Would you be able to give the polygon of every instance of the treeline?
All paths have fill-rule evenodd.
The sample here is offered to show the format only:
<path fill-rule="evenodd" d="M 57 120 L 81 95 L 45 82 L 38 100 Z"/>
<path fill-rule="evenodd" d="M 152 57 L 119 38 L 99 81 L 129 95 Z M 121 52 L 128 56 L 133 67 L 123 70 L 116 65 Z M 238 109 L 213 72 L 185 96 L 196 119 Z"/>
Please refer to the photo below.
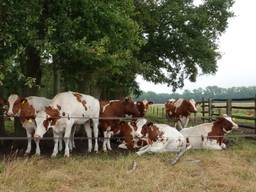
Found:
<path fill-rule="evenodd" d="M 151 92 L 144 92 L 138 97 L 134 99 L 140 100 L 145 99 L 155 102 L 153 103 L 164 103 L 169 99 L 174 98 L 172 99 L 183 98 L 187 99 L 192 98 L 198 101 L 202 100 L 202 98 L 207 98 L 205 99 L 212 98 L 224 99 L 233 98 L 244 98 L 255 97 L 256 93 L 256 86 L 245 87 L 241 87 L 223 88 L 216 86 L 207 86 L 209 87 L 195 89 L 191 91 L 189 90 L 184 90 L 184 92 L 180 94 L 178 93 L 173 93 L 169 94 L 165 93 L 158 94 L 150 91 Z"/>

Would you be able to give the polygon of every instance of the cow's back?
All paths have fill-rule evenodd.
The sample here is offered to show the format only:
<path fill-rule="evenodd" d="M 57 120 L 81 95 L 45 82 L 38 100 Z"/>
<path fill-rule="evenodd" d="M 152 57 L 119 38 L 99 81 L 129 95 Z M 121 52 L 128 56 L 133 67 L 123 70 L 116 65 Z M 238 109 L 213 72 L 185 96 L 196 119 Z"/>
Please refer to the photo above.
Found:
<path fill-rule="evenodd" d="M 180 132 L 184 137 L 189 139 L 189 143 L 191 144 L 194 149 L 201 148 L 202 148 L 203 140 L 206 139 L 207 139 L 208 134 L 211 130 L 213 125 L 213 123 L 203 123 L 205 124 L 200 124 L 200 125 L 188 128 L 185 128 L 180 131 Z"/>
<path fill-rule="evenodd" d="M 38 112 L 42 110 L 44 110 L 45 106 L 48 106 L 50 104 L 51 100 L 44 97 L 30 96 L 25 98 L 27 99 L 27 100 L 30 105 L 32 105 L 36 112 Z"/>
<path fill-rule="evenodd" d="M 89 117 L 87 118 L 94 117 L 98 117 L 99 115 L 100 107 L 99 100 L 91 96 L 69 91 L 70 92 L 65 92 L 57 94 L 53 99 L 51 105 L 52 106 L 56 108 L 59 106 L 61 111 L 67 113 L 67 115 L 71 116 L 80 117 Z"/>

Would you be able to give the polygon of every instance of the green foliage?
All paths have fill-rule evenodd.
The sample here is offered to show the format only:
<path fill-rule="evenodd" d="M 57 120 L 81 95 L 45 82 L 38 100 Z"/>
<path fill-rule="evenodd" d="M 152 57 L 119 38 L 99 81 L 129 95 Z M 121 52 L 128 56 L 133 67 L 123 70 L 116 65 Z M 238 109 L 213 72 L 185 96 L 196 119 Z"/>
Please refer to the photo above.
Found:
<path fill-rule="evenodd" d="M 157 1 L 153 0 L 147 1 L 136 0 L 136 4 L 137 12 L 136 19 L 143 28 L 142 34 L 146 41 L 146 43 L 139 52 L 138 59 L 144 64 L 143 69 L 139 72 L 147 80 L 157 83 L 166 83 L 172 86 L 174 90 L 184 85 L 184 79 L 188 78 L 192 81 L 196 81 L 197 75 L 201 72 L 206 74 L 215 73 L 217 69 L 216 62 L 219 57 L 217 41 L 221 33 L 227 28 L 227 19 L 233 15 L 229 8 L 233 5 L 233 0 L 212 0 L 204 1 L 202 5 L 196 7 L 191 0 L 182 1 L 178 0 L 169 0 Z"/>

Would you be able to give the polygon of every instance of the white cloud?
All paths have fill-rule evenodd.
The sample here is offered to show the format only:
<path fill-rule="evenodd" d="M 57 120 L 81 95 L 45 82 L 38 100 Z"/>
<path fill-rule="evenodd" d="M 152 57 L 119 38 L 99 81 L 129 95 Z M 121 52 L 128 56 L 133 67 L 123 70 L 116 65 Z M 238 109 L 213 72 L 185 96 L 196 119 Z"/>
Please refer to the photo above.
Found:
<path fill-rule="evenodd" d="M 255 8 L 256 6 L 256 0 L 236 0 L 233 9 L 236 16 L 229 21 L 229 25 L 226 31 L 220 39 L 219 42 L 220 51 L 222 54 L 222 58 L 218 62 L 218 72 L 214 75 L 206 75 L 200 76 L 197 80 L 197 82 L 193 83 L 186 81 L 183 89 L 178 91 L 183 91 L 185 88 L 190 90 L 201 87 L 205 87 L 211 85 L 216 85 L 222 87 L 245 86 L 256 86 L 256 63 L 255 59 L 256 53 L 255 54 L 256 46 L 256 25 L 254 24 L 256 16 Z M 151 83 L 144 81 L 140 76 L 136 79 L 139 83 L 142 90 L 147 91 L 154 91 L 158 93 L 170 93 L 173 89 L 164 85 L 159 84 L 155 85 Z"/>

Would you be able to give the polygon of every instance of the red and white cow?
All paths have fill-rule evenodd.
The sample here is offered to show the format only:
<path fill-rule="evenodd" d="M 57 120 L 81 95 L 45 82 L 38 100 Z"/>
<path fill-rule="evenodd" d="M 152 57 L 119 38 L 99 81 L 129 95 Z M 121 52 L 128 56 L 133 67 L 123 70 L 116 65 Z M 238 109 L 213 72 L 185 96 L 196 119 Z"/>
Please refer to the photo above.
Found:
<path fill-rule="evenodd" d="M 116 118 L 120 117 L 124 117 L 127 115 L 131 115 L 134 117 L 138 117 L 141 115 L 140 114 L 137 107 L 134 103 L 130 98 L 125 98 L 127 99 L 119 100 L 105 101 L 101 101 L 101 109 L 100 118 L 101 118 L 99 126 L 100 130 L 102 131 L 104 136 L 103 147 L 103 151 L 112 150 L 110 143 L 110 139 L 112 135 L 115 135 L 120 133 L 120 128 L 119 123 L 120 125 L 120 120 Z"/>
<path fill-rule="evenodd" d="M 224 116 L 220 117 L 215 121 L 211 123 L 206 123 L 198 125 L 193 127 L 187 128 L 182 129 L 180 132 L 186 139 L 187 143 L 191 145 L 193 149 L 210 149 L 221 150 L 226 148 L 226 146 L 224 142 L 224 135 L 232 131 L 232 129 L 237 129 L 238 125 L 232 121 L 231 117 L 230 117 L 226 115 L 222 115 Z"/>
<path fill-rule="evenodd" d="M 135 103 L 141 115 L 139 116 L 144 117 L 146 112 L 147 112 L 149 108 L 149 104 L 150 105 L 154 103 L 152 101 L 148 101 L 145 99 L 142 101 L 136 101 Z"/>
<path fill-rule="evenodd" d="M 134 149 L 139 148 L 138 155 L 141 155 L 147 152 L 178 152 L 186 148 L 186 141 L 183 135 L 173 127 L 166 124 L 155 124 L 151 122 L 147 122 L 147 120 L 143 118 L 137 120 L 135 125 L 130 123 L 123 123 L 122 126 L 126 126 L 126 134 L 122 136 L 129 136 L 130 139 L 125 139 L 123 143 L 118 146 L 119 148 L 128 149 Z M 133 141 L 131 138 L 133 137 Z"/>
<path fill-rule="evenodd" d="M 35 117 L 38 112 L 42 110 L 49 104 L 51 100 L 47 99 L 48 98 L 42 97 L 32 96 L 23 98 L 15 94 L 11 94 L 8 99 L 8 104 L 9 108 L 8 109 L 7 116 L 11 117 L 18 116 L 20 120 L 23 127 L 25 128 L 28 140 L 28 144 L 25 153 L 28 154 L 31 152 L 31 144 L 32 136 L 34 133 L 36 129 Z M 36 141 L 36 154 L 40 156 L 40 152 L 39 141 Z"/>
<path fill-rule="evenodd" d="M 176 123 L 178 123 L 178 127 L 181 128 L 187 127 L 189 120 L 189 115 L 193 112 L 197 112 L 196 103 L 193 99 L 187 100 L 180 98 L 181 99 L 173 100 L 173 99 L 166 102 L 165 107 L 167 117 L 175 122 L 175 126 L 176 128 Z"/>
<path fill-rule="evenodd" d="M 100 105 L 99 100 L 89 95 L 85 95 L 80 93 L 68 91 L 68 92 L 59 93 L 54 97 L 48 107 L 45 108 L 45 110 L 40 112 L 36 117 L 37 128 L 34 136 L 38 141 L 45 134 L 50 127 L 53 129 L 54 139 L 54 147 L 52 155 L 54 158 L 58 153 L 58 142 L 64 132 L 65 151 L 64 155 L 69 157 L 70 151 L 69 147 L 72 128 L 73 125 L 76 124 L 84 125 L 85 130 L 88 138 L 88 151 L 91 152 L 92 150 L 92 131 L 90 125 L 90 120 L 92 121 L 94 138 L 95 138 L 94 151 L 98 152 L 98 127 L 99 121 Z"/>

